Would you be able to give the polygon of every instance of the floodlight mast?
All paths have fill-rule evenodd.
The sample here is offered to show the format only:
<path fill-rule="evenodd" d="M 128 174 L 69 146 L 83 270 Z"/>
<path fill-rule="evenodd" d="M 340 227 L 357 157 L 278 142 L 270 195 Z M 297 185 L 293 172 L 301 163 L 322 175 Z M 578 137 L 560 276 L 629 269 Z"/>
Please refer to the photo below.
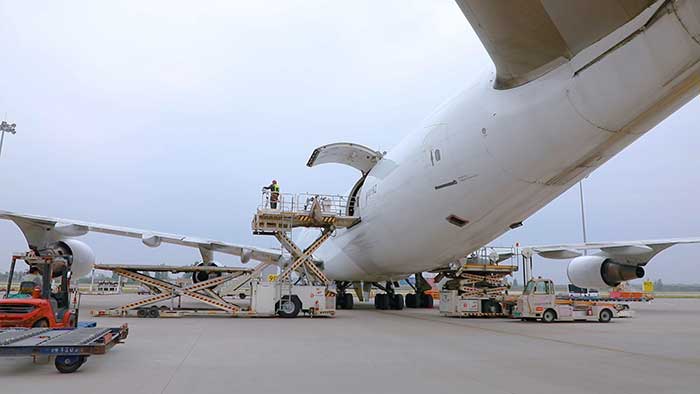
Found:
<path fill-rule="evenodd" d="M 0 124 L 0 155 L 1 157 L 5 133 L 17 134 L 16 133 L 16 124 L 14 123 L 11 124 L 6 121 L 3 120 Z"/>

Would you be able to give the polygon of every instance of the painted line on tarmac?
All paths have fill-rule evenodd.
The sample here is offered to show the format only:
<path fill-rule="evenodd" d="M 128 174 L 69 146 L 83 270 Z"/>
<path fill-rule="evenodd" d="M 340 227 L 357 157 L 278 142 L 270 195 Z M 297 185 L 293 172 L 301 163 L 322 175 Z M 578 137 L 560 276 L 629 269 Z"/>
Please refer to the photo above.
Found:
<path fill-rule="evenodd" d="M 174 371 L 161 391 L 161 394 L 165 393 L 169 386 L 184 364 L 189 357 L 192 353 L 200 339 L 202 335 L 202 329 L 191 345 L 187 353 L 183 358 L 177 367 Z"/>

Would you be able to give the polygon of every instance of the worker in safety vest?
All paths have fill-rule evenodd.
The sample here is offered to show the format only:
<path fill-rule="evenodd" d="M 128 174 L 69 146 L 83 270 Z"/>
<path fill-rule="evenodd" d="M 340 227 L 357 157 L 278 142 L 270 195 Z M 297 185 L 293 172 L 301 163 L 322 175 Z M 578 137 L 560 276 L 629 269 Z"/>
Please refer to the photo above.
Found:
<path fill-rule="evenodd" d="M 270 207 L 273 209 L 277 209 L 277 204 L 279 199 L 280 189 L 279 185 L 276 180 L 272 180 L 272 182 L 269 186 L 263 187 L 263 190 L 270 190 Z"/>

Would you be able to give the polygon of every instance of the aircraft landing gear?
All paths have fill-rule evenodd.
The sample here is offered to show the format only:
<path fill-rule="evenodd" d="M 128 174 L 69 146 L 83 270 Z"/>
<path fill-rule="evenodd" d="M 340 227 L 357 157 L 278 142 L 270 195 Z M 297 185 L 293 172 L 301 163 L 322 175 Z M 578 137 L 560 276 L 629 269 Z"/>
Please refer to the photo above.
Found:
<path fill-rule="evenodd" d="M 422 275 L 422 273 L 414 273 L 415 281 L 415 286 L 412 286 L 416 294 L 409 294 L 406 296 L 405 303 L 407 308 L 421 308 L 432 309 L 434 305 L 434 301 L 431 295 L 425 293 L 432 288 Z"/>
<path fill-rule="evenodd" d="M 386 286 L 383 286 L 378 283 L 373 283 L 374 286 L 386 292 L 386 293 L 375 294 L 375 308 L 381 310 L 400 310 L 404 309 L 405 304 L 403 295 L 395 293 L 394 286 L 393 282 L 386 282 Z"/>
<path fill-rule="evenodd" d="M 354 299 L 352 294 L 347 292 L 348 287 L 352 284 L 352 282 L 344 281 L 336 281 L 336 287 L 338 292 L 336 298 L 336 309 L 344 309 L 349 310 L 353 309 L 354 305 Z"/>

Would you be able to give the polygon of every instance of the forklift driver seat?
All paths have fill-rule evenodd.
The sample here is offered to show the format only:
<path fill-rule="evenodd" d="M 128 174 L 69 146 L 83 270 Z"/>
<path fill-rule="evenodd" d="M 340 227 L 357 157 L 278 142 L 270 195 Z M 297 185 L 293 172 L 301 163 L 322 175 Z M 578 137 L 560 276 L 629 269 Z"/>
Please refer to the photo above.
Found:
<path fill-rule="evenodd" d="M 35 282 L 31 281 L 24 281 L 20 283 L 19 292 L 18 291 L 19 294 L 32 295 L 34 288 L 37 286 Z"/>

